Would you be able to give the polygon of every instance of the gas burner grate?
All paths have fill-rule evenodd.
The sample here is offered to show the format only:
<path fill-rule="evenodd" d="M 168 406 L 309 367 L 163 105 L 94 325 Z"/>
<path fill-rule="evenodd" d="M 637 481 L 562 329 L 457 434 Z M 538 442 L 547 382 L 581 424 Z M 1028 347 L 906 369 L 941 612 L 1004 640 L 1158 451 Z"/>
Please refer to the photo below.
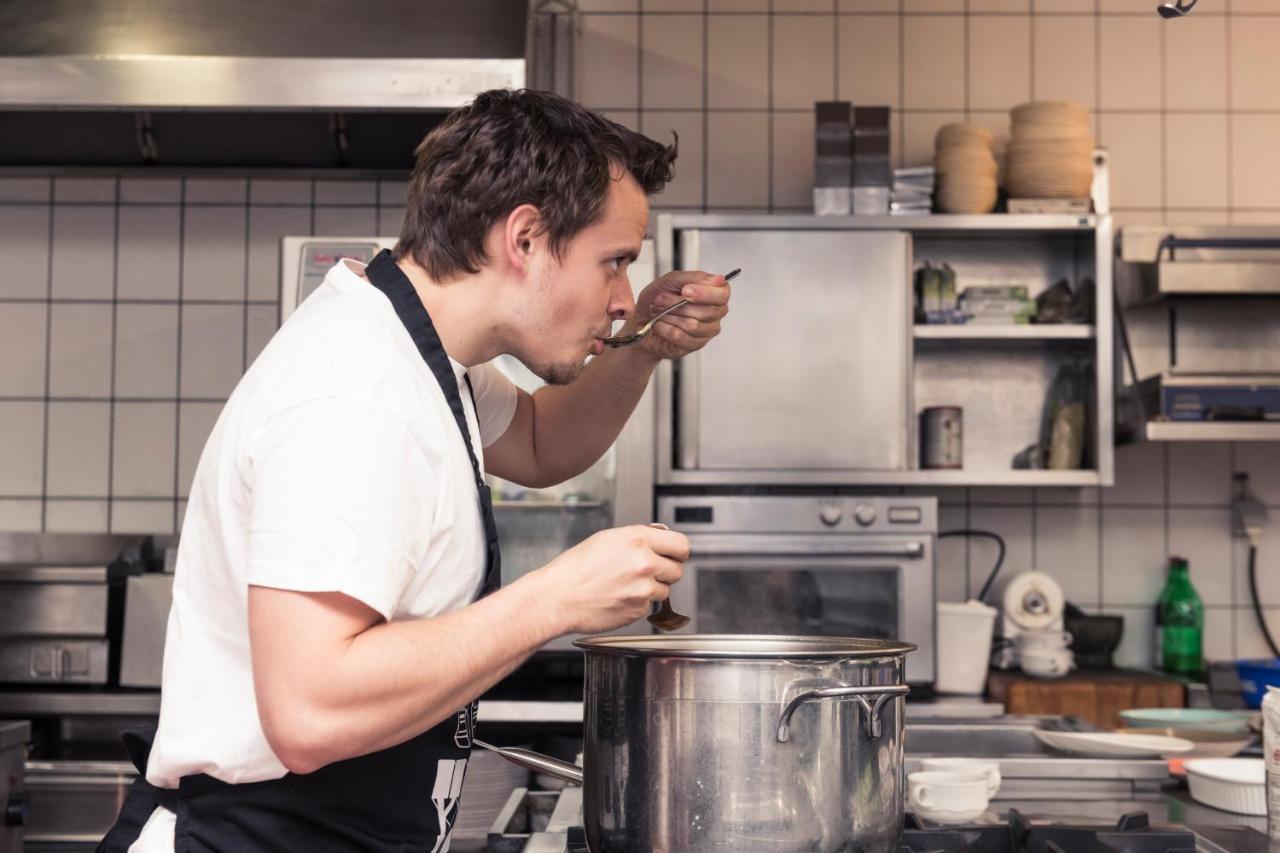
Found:
<path fill-rule="evenodd" d="M 1147 814 L 1140 812 L 1126 814 L 1113 826 L 1044 825 L 1035 827 L 1021 813 L 1011 809 L 1005 824 L 956 826 L 944 829 L 928 828 L 914 815 L 908 813 L 899 853 L 1195 853 L 1195 837 L 1188 831 L 1152 829 Z M 589 853 L 583 828 L 574 826 L 568 830 L 566 853 Z"/>
<path fill-rule="evenodd" d="M 1005 824 L 961 826 L 944 829 L 926 828 L 915 815 L 908 815 L 899 853 L 1195 853 L 1195 838 L 1190 831 L 1152 830 L 1147 814 L 1138 812 L 1125 815 L 1112 827 L 1065 825 L 1033 826 L 1021 813 L 1011 809 Z"/>

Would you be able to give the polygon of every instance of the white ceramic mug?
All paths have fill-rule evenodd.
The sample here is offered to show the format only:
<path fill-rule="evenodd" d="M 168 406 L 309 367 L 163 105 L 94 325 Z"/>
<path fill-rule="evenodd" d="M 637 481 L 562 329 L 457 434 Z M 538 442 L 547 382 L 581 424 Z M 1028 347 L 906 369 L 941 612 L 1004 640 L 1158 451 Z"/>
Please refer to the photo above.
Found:
<path fill-rule="evenodd" d="M 910 808 L 927 819 L 943 823 L 962 823 L 974 820 L 986 811 L 989 801 L 987 776 L 982 773 L 953 770 L 930 770 L 910 773 L 907 779 L 907 795 Z"/>
<path fill-rule="evenodd" d="M 1066 648 L 1071 642 L 1073 638 L 1070 632 L 1048 631 L 1040 632 L 1027 632 L 1016 634 L 1015 643 L 1020 653 L 1037 652 L 1056 652 Z"/>
<path fill-rule="evenodd" d="M 989 798 L 994 798 L 1000 787 L 1002 780 L 998 762 L 980 758 L 958 757 L 936 757 L 922 759 L 921 768 L 925 771 L 944 771 L 966 773 L 975 773 L 983 775 L 987 781 L 987 794 Z"/>
<path fill-rule="evenodd" d="M 1021 665 L 1024 672 L 1031 675 L 1042 677 L 1057 677 L 1067 674 L 1074 666 L 1074 654 L 1066 648 L 1055 652 L 1031 651 L 1025 651 L 1020 654 Z"/>

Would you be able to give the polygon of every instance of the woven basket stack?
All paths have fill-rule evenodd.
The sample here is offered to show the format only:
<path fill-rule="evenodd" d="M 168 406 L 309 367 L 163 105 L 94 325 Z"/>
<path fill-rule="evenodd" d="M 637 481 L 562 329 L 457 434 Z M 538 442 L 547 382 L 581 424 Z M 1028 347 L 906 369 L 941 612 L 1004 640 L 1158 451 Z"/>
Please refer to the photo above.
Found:
<path fill-rule="evenodd" d="M 1006 158 L 1006 187 L 1011 198 L 1056 199 L 1085 199 L 1089 197 L 1093 176 L 1094 140 L 1090 131 L 1088 108 L 1076 103 L 1044 101 L 1024 104 L 1012 110 L 1012 131 Z"/>
<path fill-rule="evenodd" d="M 977 125 L 956 123 L 944 125 L 936 134 L 934 162 L 937 176 L 937 203 L 941 210 L 950 213 L 981 214 L 994 210 L 998 197 L 998 167 L 992 148 L 993 140 L 990 131 Z"/>

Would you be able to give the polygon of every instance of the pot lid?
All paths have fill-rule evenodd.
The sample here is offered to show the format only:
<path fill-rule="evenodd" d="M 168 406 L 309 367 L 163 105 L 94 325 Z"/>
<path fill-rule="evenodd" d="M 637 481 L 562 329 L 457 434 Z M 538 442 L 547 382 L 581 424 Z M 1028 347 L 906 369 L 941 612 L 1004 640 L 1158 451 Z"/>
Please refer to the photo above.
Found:
<path fill-rule="evenodd" d="M 739 659 L 869 659 L 906 654 L 917 649 L 914 644 L 896 641 L 824 636 L 746 635 L 687 635 L 672 634 L 666 635 L 616 636 L 597 636 L 575 640 L 574 645 L 589 652 L 620 655 Z"/>

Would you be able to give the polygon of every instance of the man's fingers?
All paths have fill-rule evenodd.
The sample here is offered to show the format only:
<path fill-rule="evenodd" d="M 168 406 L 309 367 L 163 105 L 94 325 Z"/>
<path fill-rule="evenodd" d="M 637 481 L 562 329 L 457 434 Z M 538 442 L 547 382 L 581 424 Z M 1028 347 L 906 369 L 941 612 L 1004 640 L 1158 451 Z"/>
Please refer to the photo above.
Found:
<path fill-rule="evenodd" d="M 709 305 L 723 305 L 728 303 L 731 295 L 731 285 L 724 283 L 722 278 L 717 276 L 710 281 L 703 280 L 685 285 L 680 289 L 680 298 L 690 299 L 691 303 Z"/>
<path fill-rule="evenodd" d="M 649 526 L 641 528 L 650 547 L 657 554 L 682 562 L 688 559 L 690 548 L 687 537 L 680 532 Z"/>

